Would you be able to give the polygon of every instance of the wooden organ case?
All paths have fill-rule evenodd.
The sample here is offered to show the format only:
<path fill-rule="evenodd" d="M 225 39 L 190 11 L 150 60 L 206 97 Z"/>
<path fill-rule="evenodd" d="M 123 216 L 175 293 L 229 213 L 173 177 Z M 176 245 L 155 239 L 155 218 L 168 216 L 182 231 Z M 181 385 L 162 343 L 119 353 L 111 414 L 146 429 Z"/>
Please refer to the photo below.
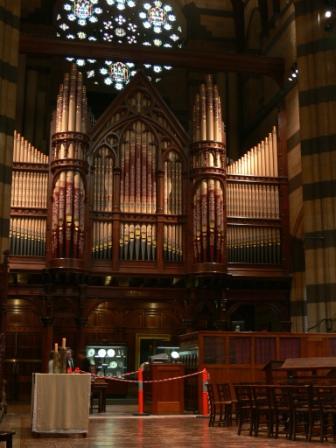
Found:
<path fill-rule="evenodd" d="M 135 352 L 135 335 L 143 332 L 176 335 L 183 331 L 200 328 L 218 328 L 228 324 L 239 304 L 277 302 L 278 320 L 288 318 L 287 211 L 287 183 L 281 133 L 274 127 L 264 139 L 238 160 L 228 164 L 226 142 L 220 95 L 210 75 L 196 94 L 192 115 L 192 140 L 187 134 L 151 84 L 142 74 L 137 75 L 93 126 L 88 120 L 86 90 L 80 73 L 73 66 L 60 88 L 53 122 L 50 155 L 46 156 L 16 131 L 14 148 L 10 235 L 10 276 L 7 313 L 9 338 L 22 332 L 26 335 L 44 335 L 42 346 L 34 355 L 45 367 L 53 338 L 62 334 L 68 337 L 71 346 L 78 350 L 105 337 L 105 342 L 124 342 Z M 121 319 L 100 326 L 100 312 L 105 311 Z M 12 359 L 15 344 L 9 341 L 7 358 Z M 28 307 L 30 318 L 24 318 Z"/>

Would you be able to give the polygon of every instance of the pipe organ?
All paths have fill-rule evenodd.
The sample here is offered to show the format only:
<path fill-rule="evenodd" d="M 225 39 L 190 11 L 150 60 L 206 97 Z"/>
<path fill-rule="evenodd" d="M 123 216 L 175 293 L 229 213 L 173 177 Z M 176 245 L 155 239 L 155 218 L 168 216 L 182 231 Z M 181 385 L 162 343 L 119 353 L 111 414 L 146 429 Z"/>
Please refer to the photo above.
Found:
<path fill-rule="evenodd" d="M 283 263 L 282 247 L 286 224 L 283 220 L 283 197 L 280 193 L 284 178 L 280 176 L 278 138 L 276 127 L 259 143 L 248 151 L 238 160 L 227 165 L 226 138 L 222 115 L 221 97 L 211 76 L 207 76 L 195 97 L 192 118 L 192 142 L 188 152 L 189 137 L 146 78 L 139 74 L 91 128 L 90 128 L 86 94 L 81 75 L 74 66 L 66 76 L 59 90 L 52 129 L 52 151 L 50 159 L 25 140 L 19 133 L 15 132 L 10 232 L 12 256 L 46 257 L 46 266 L 62 268 L 97 269 L 103 272 L 165 272 L 225 272 L 238 266 L 275 268 Z"/>

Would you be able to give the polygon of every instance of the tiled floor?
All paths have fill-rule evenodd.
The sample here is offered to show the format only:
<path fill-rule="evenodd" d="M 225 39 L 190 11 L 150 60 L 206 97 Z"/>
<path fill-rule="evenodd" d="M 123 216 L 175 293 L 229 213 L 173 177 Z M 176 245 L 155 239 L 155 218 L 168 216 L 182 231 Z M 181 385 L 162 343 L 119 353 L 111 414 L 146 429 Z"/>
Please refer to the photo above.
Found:
<path fill-rule="evenodd" d="M 14 448 L 148 448 L 239 448 L 243 447 L 254 448 L 282 448 L 286 447 L 301 448 L 305 447 L 318 448 L 335 446 L 335 444 L 314 442 L 308 443 L 301 441 L 292 442 L 282 438 L 276 440 L 263 437 L 236 436 L 236 428 L 223 428 L 217 427 L 209 428 L 207 419 L 199 418 L 194 416 L 170 417 L 136 417 L 132 415 L 135 407 L 129 406 L 108 406 L 107 414 L 93 414 L 90 419 L 88 437 L 76 436 L 64 436 L 32 437 L 31 430 L 30 410 L 28 406 L 16 406 L 9 409 L 8 413 L 0 427 L 16 431 L 14 438 Z"/>

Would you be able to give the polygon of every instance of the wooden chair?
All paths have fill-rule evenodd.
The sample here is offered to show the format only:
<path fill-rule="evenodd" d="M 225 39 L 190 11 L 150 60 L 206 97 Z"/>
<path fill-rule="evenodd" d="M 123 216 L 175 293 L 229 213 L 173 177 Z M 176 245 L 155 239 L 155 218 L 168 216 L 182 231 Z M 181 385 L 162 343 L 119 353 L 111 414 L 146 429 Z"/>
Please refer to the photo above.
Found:
<path fill-rule="evenodd" d="M 108 387 L 107 381 L 98 379 L 91 383 L 91 389 L 90 408 L 90 412 L 94 412 L 93 411 L 95 407 L 95 401 L 97 401 L 97 409 L 99 413 L 107 411 L 106 410 L 106 391 Z"/>
<path fill-rule="evenodd" d="M 238 384 L 234 386 L 237 403 L 236 406 L 237 434 L 240 435 L 244 425 L 246 422 L 249 426 L 249 435 L 252 435 L 254 430 L 255 416 L 255 410 L 253 402 L 252 389 L 252 385 L 244 385 Z"/>
<path fill-rule="evenodd" d="M 320 413 L 320 409 L 316 402 L 314 403 L 312 398 L 312 386 L 308 385 L 301 386 L 292 386 L 289 390 L 290 394 L 291 412 L 292 423 L 291 426 L 291 439 L 296 440 L 297 433 L 303 433 L 307 441 L 312 439 L 313 422 L 316 417 Z"/>
<path fill-rule="evenodd" d="M 290 386 L 283 385 L 273 386 L 273 422 L 274 426 L 273 431 L 273 437 L 278 438 L 279 434 L 284 434 L 287 438 L 291 438 L 292 430 L 292 412 L 290 394 Z"/>
<path fill-rule="evenodd" d="M 273 403 L 273 388 L 266 385 L 253 385 L 252 388 L 253 411 L 254 413 L 254 423 L 253 428 L 255 436 L 258 436 L 262 423 L 265 423 L 268 438 L 273 435 L 274 410 Z"/>
<path fill-rule="evenodd" d="M 333 441 L 336 441 L 336 386 L 313 386 L 312 392 L 313 396 L 313 401 L 315 405 L 319 408 L 319 412 L 318 419 L 313 419 L 310 437 L 310 441 L 312 436 L 312 435 L 315 428 L 316 420 L 319 424 L 320 441 L 328 440 L 329 435 L 333 438 Z"/>
<path fill-rule="evenodd" d="M 12 439 L 15 432 L 9 431 L 0 431 L 0 442 L 4 441 L 5 443 L 6 441 L 6 448 L 12 448 Z"/>
<path fill-rule="evenodd" d="M 232 426 L 232 413 L 233 403 L 230 386 L 227 382 L 222 384 L 217 384 L 216 387 L 217 396 L 220 408 L 220 422 L 225 426 Z"/>
<path fill-rule="evenodd" d="M 207 386 L 209 405 L 209 426 L 215 426 L 216 422 L 217 424 L 217 415 L 220 419 L 220 404 L 219 404 L 215 394 L 215 388 L 214 384 L 208 383 Z"/>

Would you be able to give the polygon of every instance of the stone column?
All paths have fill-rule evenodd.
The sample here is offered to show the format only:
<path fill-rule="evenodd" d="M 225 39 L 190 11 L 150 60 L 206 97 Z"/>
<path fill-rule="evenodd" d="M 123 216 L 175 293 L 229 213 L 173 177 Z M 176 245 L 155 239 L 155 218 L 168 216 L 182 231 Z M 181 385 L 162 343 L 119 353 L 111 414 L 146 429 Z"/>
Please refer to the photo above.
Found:
<path fill-rule="evenodd" d="M 336 222 L 336 66 L 336 43 L 334 31 L 327 30 L 324 14 L 327 3 L 320 0 L 295 0 L 297 52 L 299 75 L 298 87 L 302 168 L 304 241 L 305 259 L 305 290 L 303 311 L 306 315 L 308 329 L 316 331 L 325 331 L 330 328 L 330 318 L 334 324 L 332 330 L 336 330 Z"/>

